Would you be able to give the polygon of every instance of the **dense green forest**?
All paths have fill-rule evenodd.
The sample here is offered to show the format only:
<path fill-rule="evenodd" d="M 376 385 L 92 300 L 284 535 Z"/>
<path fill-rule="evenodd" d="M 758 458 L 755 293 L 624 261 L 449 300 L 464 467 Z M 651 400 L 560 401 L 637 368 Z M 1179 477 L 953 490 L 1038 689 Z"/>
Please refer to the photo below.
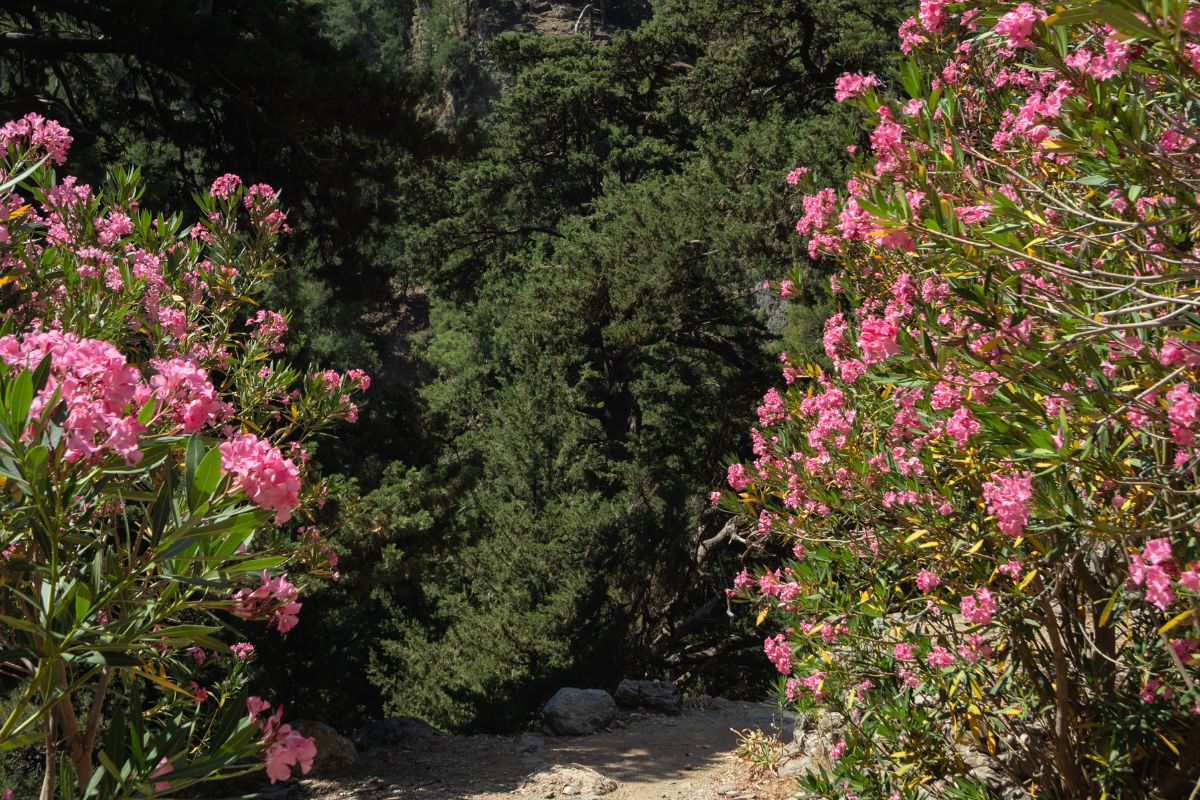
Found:
<path fill-rule="evenodd" d="M 74 174 L 98 182 L 106 165 L 144 164 L 153 205 L 183 207 L 193 189 L 228 171 L 280 187 L 293 227 L 286 270 L 273 281 L 271 305 L 288 310 L 298 363 L 367 368 L 374 382 L 358 424 L 322 445 L 318 458 L 336 488 L 318 521 L 340 556 L 340 581 L 304 584 L 304 625 L 261 642 L 263 681 L 300 716 L 315 714 L 343 727 L 387 714 L 414 714 L 446 728 L 510 729 L 524 724 L 557 685 L 611 685 L 624 676 L 668 677 L 726 694 L 761 693 L 770 677 L 751 621 L 729 616 L 724 591 L 742 559 L 741 534 L 707 504 L 730 458 L 745 455 L 744 425 L 773 377 L 778 352 L 819 352 L 822 264 L 809 262 L 791 225 L 800 195 L 784 179 L 797 164 L 811 165 L 821 183 L 843 179 L 856 126 L 832 97 L 832 80 L 846 70 L 886 73 L 902 3 L 849 0 L 609 2 L 590 36 L 572 29 L 582 9 L 520 0 L 15 0 L 0 7 L 0 110 L 8 120 L 36 110 L 72 129 Z M 761 282 L 791 278 L 810 302 L 789 315 Z"/>

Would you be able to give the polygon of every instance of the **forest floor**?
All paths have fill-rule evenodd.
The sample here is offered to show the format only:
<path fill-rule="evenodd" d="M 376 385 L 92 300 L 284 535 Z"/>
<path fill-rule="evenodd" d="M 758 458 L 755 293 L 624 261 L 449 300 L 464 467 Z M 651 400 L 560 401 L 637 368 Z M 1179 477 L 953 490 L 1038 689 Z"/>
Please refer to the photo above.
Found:
<path fill-rule="evenodd" d="M 521 736 L 433 736 L 365 754 L 357 766 L 335 777 L 305 779 L 286 797 L 309 800 L 500 800 L 559 798 L 581 800 L 602 793 L 604 800 L 782 800 L 794 794 L 794 784 L 738 758 L 739 731 L 754 730 L 782 736 L 787 726 L 779 711 L 763 704 L 717 699 L 703 707 L 689 706 L 679 717 L 647 713 L 623 713 L 609 730 L 583 737 Z M 585 767 L 617 784 L 606 791 L 590 788 L 587 780 L 595 774 L 575 767 Z"/>

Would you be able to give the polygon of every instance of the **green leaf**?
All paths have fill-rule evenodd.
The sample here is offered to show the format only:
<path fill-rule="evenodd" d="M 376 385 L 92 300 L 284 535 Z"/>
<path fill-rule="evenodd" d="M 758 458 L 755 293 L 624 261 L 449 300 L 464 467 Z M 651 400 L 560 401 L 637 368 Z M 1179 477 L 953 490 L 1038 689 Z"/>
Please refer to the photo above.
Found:
<path fill-rule="evenodd" d="M 201 500 L 209 500 L 220 484 L 222 476 L 221 455 L 218 447 L 213 447 L 202 459 L 196 469 L 192 482 L 193 489 Z"/>
<path fill-rule="evenodd" d="M 155 397 L 150 397 L 143 405 L 139 411 L 137 418 L 138 422 L 144 425 L 148 424 L 153 417 L 157 405 Z"/>
<path fill-rule="evenodd" d="M 10 423 L 14 432 L 19 433 L 25 429 L 34 394 L 33 383 L 33 377 L 29 371 L 23 370 L 9 386 L 7 402 Z"/>

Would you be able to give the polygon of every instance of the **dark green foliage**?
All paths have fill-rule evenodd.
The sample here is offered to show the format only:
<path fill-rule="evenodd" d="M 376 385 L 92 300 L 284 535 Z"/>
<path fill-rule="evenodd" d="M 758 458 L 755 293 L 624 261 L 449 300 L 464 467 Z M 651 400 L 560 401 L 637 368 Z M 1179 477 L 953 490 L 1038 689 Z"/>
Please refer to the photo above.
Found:
<path fill-rule="evenodd" d="M 503 35 L 492 43 L 491 55 L 512 77 L 483 128 L 480 153 L 447 172 L 447 214 L 410 241 L 430 269 L 431 328 L 417 349 L 432 374 L 421 395 L 444 447 L 421 472 L 395 473 L 367 500 L 406 518 L 418 507 L 436 508 L 419 545 L 397 532 L 412 560 L 419 589 L 360 574 L 390 609 L 381 615 L 370 671 L 390 713 L 415 713 L 452 727 L 502 728 L 527 719 L 559 684 L 611 686 L 625 675 L 697 676 L 713 655 L 758 640 L 752 631 L 734 629 L 725 615 L 722 590 L 736 569 L 736 547 L 704 564 L 694 558 L 699 535 L 710 536 L 723 520 L 702 512 L 707 493 L 720 482 L 727 456 L 743 445 L 743 424 L 772 375 L 772 340 L 789 325 L 760 281 L 790 276 L 803 257 L 789 222 L 796 214 L 782 176 L 803 162 L 834 178 L 844 167 L 848 125 L 828 86 L 841 69 L 877 65 L 899 20 L 893 8 L 829 2 L 726 8 L 719 4 L 668 3 L 651 21 L 599 48 L 581 39 Z M 726 659 L 732 670 L 709 677 L 721 691 L 759 684 L 763 661 Z M 812 321 L 792 320 L 787 346 L 820 346 Z"/>

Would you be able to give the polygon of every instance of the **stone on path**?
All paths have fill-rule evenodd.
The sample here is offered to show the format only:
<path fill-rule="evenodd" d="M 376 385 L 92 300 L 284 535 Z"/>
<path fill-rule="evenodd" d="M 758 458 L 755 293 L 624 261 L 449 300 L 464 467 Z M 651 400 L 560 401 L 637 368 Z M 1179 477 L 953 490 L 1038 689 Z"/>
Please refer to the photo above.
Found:
<path fill-rule="evenodd" d="M 529 775 L 516 791 L 519 795 L 537 798 L 547 798 L 559 796 L 571 796 L 604 795 L 617 790 L 618 783 L 591 769 L 578 764 L 557 765 L 540 770 Z"/>
<path fill-rule="evenodd" d="M 681 694 L 677 686 L 673 683 L 665 681 L 635 680 L 626 679 L 621 681 L 615 693 L 615 700 L 620 705 L 634 708 L 643 707 L 669 714 L 681 714 L 683 702 Z"/>
<path fill-rule="evenodd" d="M 616 706 L 611 695 L 602 690 L 594 689 L 560 688 L 544 707 L 542 713 L 544 724 L 550 732 L 559 735 L 588 735 L 608 726 L 613 722 L 616 716 Z"/>

